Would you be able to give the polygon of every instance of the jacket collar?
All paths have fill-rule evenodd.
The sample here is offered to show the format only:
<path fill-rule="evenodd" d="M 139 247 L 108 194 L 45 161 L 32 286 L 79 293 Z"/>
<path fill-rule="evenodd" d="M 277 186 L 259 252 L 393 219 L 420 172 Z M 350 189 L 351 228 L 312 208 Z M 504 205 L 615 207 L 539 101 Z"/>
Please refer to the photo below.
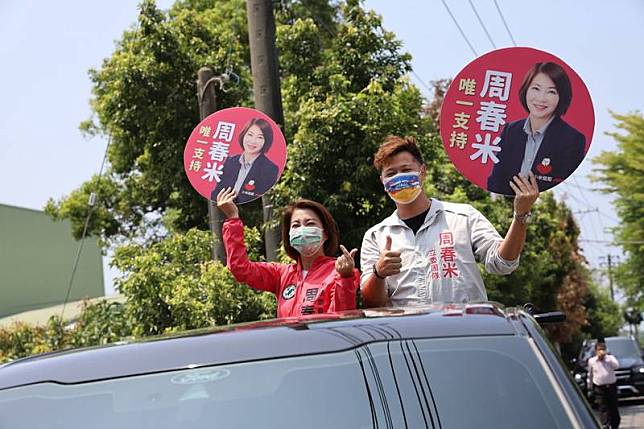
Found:
<path fill-rule="evenodd" d="M 322 266 L 330 260 L 334 260 L 335 258 L 323 255 L 316 258 L 311 265 L 308 271 L 310 273 L 316 270 L 321 266 Z M 301 278 L 301 274 L 303 270 L 302 264 L 301 257 L 298 257 L 296 267 L 296 271 L 297 275 Z"/>
<path fill-rule="evenodd" d="M 431 202 L 430 208 L 428 212 L 421 228 L 421 230 L 424 225 L 433 223 L 438 214 L 442 212 L 444 209 L 443 203 L 441 201 L 434 198 L 430 198 Z M 382 225 L 385 226 L 400 226 L 408 228 L 404 221 L 400 218 L 398 214 L 398 210 L 395 210 L 390 216 L 383 220 Z"/>

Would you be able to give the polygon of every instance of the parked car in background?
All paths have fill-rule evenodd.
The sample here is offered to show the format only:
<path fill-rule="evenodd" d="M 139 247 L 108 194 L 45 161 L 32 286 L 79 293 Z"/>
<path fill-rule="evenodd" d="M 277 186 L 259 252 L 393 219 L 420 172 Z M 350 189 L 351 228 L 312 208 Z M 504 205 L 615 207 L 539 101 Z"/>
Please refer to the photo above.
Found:
<path fill-rule="evenodd" d="M 354 311 L 201 330 L 138 342 L 59 352 L 15 361 L 0 368 L 0 429 L 153 428 L 480 428 L 590 428 L 598 426 L 589 407 L 533 317 L 521 310 L 488 303 Z"/>
<path fill-rule="evenodd" d="M 637 339 L 632 336 L 618 336 L 604 338 L 607 348 L 607 352 L 615 356 L 619 362 L 619 367 L 615 372 L 617 380 L 617 384 L 618 394 L 620 398 L 624 398 L 644 396 L 644 365 L 643 352 Z M 579 356 L 575 362 L 574 375 L 575 380 L 584 393 L 590 398 L 593 394 L 587 390 L 586 382 L 587 376 L 588 359 L 595 355 L 595 349 L 596 339 L 591 339 L 583 341 Z"/>

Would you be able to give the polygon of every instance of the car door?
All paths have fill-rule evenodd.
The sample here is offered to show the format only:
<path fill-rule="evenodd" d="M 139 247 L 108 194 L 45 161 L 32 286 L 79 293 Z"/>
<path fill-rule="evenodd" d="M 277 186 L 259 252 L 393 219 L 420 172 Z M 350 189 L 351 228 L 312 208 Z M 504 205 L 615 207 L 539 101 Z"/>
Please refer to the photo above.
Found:
<path fill-rule="evenodd" d="M 567 428 L 582 427 L 575 412 L 557 384 L 531 338 L 526 336 L 499 335 L 491 336 L 405 340 L 398 339 L 370 344 L 360 351 L 364 359 L 374 362 L 368 380 L 370 386 L 375 386 L 375 414 L 388 427 L 463 428 L 467 427 L 488 428 Z"/>

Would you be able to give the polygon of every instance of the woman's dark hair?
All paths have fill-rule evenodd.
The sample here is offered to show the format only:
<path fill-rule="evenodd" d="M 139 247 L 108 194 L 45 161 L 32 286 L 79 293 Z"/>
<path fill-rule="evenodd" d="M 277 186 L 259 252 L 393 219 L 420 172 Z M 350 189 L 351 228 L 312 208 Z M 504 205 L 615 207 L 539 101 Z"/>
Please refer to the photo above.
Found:
<path fill-rule="evenodd" d="M 243 144 L 243 140 L 246 134 L 250 128 L 254 125 L 258 126 L 263 134 L 264 138 L 264 144 L 262 148 L 262 154 L 265 154 L 270 148 L 272 144 L 273 140 L 273 131 L 271 125 L 265 120 L 261 118 L 253 118 L 245 125 L 243 129 L 239 135 L 238 142 L 242 149 L 245 149 Z"/>
<path fill-rule="evenodd" d="M 551 62 L 545 62 L 543 63 L 536 63 L 526 74 L 520 88 L 519 93 L 520 101 L 524 109 L 529 112 L 526 100 L 526 94 L 534 78 L 540 73 L 546 74 L 554 83 L 559 96 L 559 101 L 554 113 L 555 116 L 561 116 L 565 114 L 570 105 L 572 98 L 572 92 L 571 83 L 564 69 L 558 64 Z"/>
<path fill-rule="evenodd" d="M 292 215 L 295 209 L 308 209 L 312 211 L 318 216 L 321 221 L 324 232 L 326 232 L 327 238 L 324 244 L 324 254 L 327 256 L 333 256 L 337 255 L 339 247 L 339 233 L 337 225 L 331 214 L 322 204 L 306 199 L 299 199 L 287 207 L 282 216 L 281 231 L 281 237 L 283 245 L 288 256 L 295 260 L 299 259 L 299 252 L 290 245 L 290 238 L 289 234 Z"/>

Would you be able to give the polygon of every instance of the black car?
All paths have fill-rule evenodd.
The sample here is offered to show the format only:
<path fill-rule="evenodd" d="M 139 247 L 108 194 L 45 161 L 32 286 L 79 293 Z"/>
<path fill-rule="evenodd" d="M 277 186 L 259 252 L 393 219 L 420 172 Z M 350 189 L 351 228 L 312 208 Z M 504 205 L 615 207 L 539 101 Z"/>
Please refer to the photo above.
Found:
<path fill-rule="evenodd" d="M 604 340 L 607 347 L 607 352 L 613 355 L 618 359 L 619 367 L 615 372 L 616 374 L 618 394 L 620 398 L 626 398 L 644 396 L 644 362 L 641 349 L 639 343 L 635 337 L 606 337 Z M 592 392 L 587 392 L 587 375 L 588 359 L 595 355 L 595 349 L 596 339 L 592 339 L 583 341 L 579 355 L 575 363 L 574 374 L 575 380 L 584 393 L 590 397 L 592 396 Z"/>
<path fill-rule="evenodd" d="M 591 410 L 533 318 L 520 309 L 504 309 L 497 304 L 483 303 L 356 311 L 296 319 L 286 319 L 189 332 L 183 335 L 81 350 L 66 351 L 23 359 L 0 367 L 0 429 L 151 428 L 469 428 L 581 428 L 598 427 Z"/>

